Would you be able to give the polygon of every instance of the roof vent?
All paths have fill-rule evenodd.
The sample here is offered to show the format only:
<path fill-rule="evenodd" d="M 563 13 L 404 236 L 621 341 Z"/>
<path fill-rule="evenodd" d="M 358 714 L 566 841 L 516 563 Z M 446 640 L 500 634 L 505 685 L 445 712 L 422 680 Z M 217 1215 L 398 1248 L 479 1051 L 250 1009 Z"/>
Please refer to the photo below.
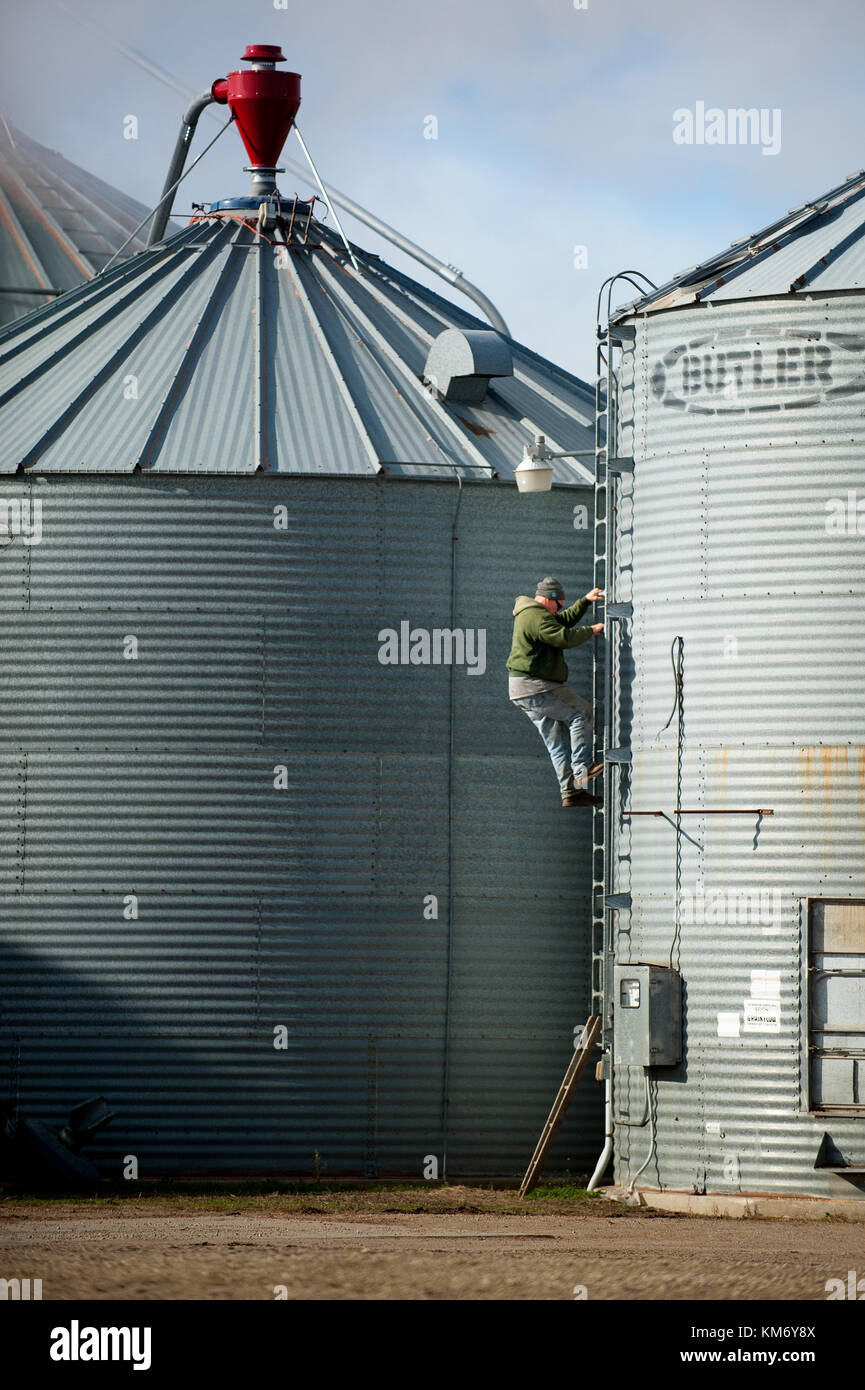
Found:
<path fill-rule="evenodd" d="M 513 376 L 513 363 L 510 349 L 505 341 L 494 331 L 446 329 L 437 336 L 429 350 L 424 371 L 425 379 L 435 386 L 445 400 L 469 404 L 479 404 L 484 401 L 491 377 Z"/>

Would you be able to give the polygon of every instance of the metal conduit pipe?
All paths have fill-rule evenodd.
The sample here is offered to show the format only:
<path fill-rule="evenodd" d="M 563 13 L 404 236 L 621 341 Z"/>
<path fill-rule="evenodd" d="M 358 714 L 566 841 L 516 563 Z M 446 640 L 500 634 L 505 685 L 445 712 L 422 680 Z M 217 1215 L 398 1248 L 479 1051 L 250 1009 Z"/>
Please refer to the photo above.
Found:
<path fill-rule="evenodd" d="M 605 1142 L 594 1171 L 587 1185 L 587 1191 L 594 1191 L 603 1176 L 611 1157 L 613 1149 L 612 1087 L 612 1079 L 608 1072 L 605 1081 L 605 1098 L 604 1102 L 605 1120 Z"/>
<path fill-rule="evenodd" d="M 495 306 L 481 290 L 465 278 L 460 270 L 439 260 L 330 184 L 325 182 L 324 186 L 330 198 L 343 209 L 404 252 L 453 285 L 478 305 L 493 327 L 506 337 L 511 338 L 509 327 Z M 306 169 L 284 156 L 285 167 L 295 174 L 306 176 Z"/>
<path fill-rule="evenodd" d="M 154 213 L 147 245 L 149 249 L 163 239 L 173 204 L 175 188 L 183 172 L 187 155 L 200 115 L 204 109 L 216 100 L 209 88 L 197 96 L 186 110 L 165 181 L 160 201 Z"/>

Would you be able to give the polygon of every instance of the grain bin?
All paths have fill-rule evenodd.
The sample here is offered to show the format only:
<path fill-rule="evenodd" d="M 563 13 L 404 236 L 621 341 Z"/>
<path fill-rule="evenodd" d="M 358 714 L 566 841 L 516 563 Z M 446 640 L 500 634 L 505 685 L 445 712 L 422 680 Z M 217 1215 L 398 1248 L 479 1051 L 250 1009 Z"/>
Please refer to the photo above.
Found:
<path fill-rule="evenodd" d="M 505 668 L 514 596 L 550 571 L 590 588 L 592 556 L 588 473 L 560 460 L 551 493 L 520 499 L 512 477 L 523 448 L 542 432 L 555 450 L 592 449 L 593 395 L 582 382 L 335 233 L 307 198 L 222 199 L 177 234 L 24 319 L 0 336 L 3 540 L 0 562 L 5 657 L 0 683 L 2 1042 L 4 1085 L 26 1112 L 55 1123 L 77 1099 L 104 1092 L 118 1116 L 92 1149 L 103 1174 L 118 1176 L 132 1155 L 139 1174 L 519 1174 L 587 1013 L 588 825 L 566 817 L 538 738 L 508 701 Z M 562 1133 L 551 1171 L 587 1171 L 601 1138 L 598 1090 L 587 1086 Z M 526 865 L 529 844 L 548 844 L 541 875 Z"/>
<path fill-rule="evenodd" d="M 610 595 L 616 617 L 608 738 L 610 814 L 607 878 L 609 1048 L 613 1053 L 616 1177 L 620 1182 L 695 1192 L 785 1192 L 854 1198 L 865 1196 L 865 709 L 861 695 L 865 674 L 865 176 L 859 175 L 613 315 L 609 338 L 617 361 L 617 469 L 609 474 L 616 534 L 610 536 Z M 642 1036 L 635 1022 L 664 978 L 682 991 L 682 1057 L 654 1064 L 647 1053 L 674 1005 L 666 1002 Z"/>
<path fill-rule="evenodd" d="M 147 208 L 117 189 L 27 136 L 0 116 L 0 325 L 8 323 L 98 273 L 118 250 L 125 257 L 144 247 L 144 235 L 134 236 L 135 228 L 147 214 Z M 128 248 L 119 250 L 132 233 Z M 180 229 L 172 223 L 172 233 Z"/>

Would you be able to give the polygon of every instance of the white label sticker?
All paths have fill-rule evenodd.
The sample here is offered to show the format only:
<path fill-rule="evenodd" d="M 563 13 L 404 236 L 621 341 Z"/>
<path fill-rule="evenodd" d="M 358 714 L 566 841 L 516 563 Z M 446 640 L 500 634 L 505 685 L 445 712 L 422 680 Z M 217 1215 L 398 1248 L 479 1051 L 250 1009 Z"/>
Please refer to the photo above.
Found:
<path fill-rule="evenodd" d="M 751 975 L 750 995 L 752 999 L 773 999 L 780 1000 L 781 976 L 779 971 L 764 970 L 752 970 Z"/>
<path fill-rule="evenodd" d="M 739 1037 L 740 1033 L 740 1015 L 736 1012 L 719 1012 L 717 1015 L 717 1032 L 719 1037 Z"/>
<path fill-rule="evenodd" d="M 781 1006 L 779 1000 L 753 999 L 746 999 L 743 1003 L 743 1031 L 747 1032 L 768 1033 L 779 1033 L 781 1029 Z"/>

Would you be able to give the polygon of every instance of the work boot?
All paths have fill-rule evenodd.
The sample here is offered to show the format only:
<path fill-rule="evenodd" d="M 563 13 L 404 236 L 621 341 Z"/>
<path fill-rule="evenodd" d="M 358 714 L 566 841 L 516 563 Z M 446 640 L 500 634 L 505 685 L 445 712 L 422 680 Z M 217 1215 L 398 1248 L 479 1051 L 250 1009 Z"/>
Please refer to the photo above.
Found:
<path fill-rule="evenodd" d="M 604 763 L 597 763 L 588 767 L 586 772 L 581 780 L 577 781 L 572 776 L 569 780 L 571 786 L 574 793 L 582 792 L 586 792 L 588 782 L 599 776 L 603 771 Z"/>
<path fill-rule="evenodd" d="M 603 804 L 603 797 L 591 794 L 584 790 L 579 790 L 567 798 L 563 798 L 563 806 L 594 806 Z"/>

